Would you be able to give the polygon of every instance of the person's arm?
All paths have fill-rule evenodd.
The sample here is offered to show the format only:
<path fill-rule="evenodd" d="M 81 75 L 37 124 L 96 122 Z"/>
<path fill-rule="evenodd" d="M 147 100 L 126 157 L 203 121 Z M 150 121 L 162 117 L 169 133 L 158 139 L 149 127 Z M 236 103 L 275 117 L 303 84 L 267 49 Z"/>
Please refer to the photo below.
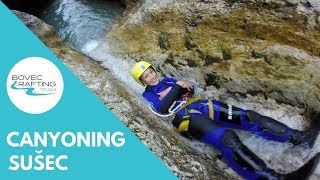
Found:
<path fill-rule="evenodd" d="M 171 88 L 170 91 L 166 92 L 166 93 L 161 95 L 161 92 L 157 94 L 150 92 L 144 92 L 143 95 L 153 106 L 159 113 L 164 114 L 168 113 L 168 111 L 171 105 L 177 100 L 181 97 L 183 91 L 188 90 L 188 89 L 193 86 L 189 83 L 185 81 L 177 81 L 174 79 L 167 78 L 167 83 L 173 83 L 175 84 L 169 88 Z M 183 85 L 184 87 L 184 88 L 182 87 Z"/>
<path fill-rule="evenodd" d="M 181 86 L 181 87 L 186 89 L 188 91 L 192 91 L 193 89 L 193 88 L 192 84 L 186 81 L 178 81 L 175 83 Z"/>
<path fill-rule="evenodd" d="M 181 96 L 181 92 L 182 88 L 179 84 L 174 84 L 176 85 L 173 85 L 171 90 L 168 93 L 163 99 L 162 101 L 161 99 L 161 104 L 159 110 L 160 113 L 165 114 L 163 113 L 168 113 L 168 111 L 170 107 L 174 102 L 175 101 Z"/>
<path fill-rule="evenodd" d="M 173 103 L 175 101 L 181 96 L 181 92 L 182 88 L 180 85 L 176 84 L 174 85 L 173 85 L 171 89 L 163 99 L 160 99 L 160 96 L 152 92 L 145 92 L 143 93 L 143 97 L 152 104 L 152 105 L 159 113 L 164 114 L 168 113 L 168 110 Z"/>
<path fill-rule="evenodd" d="M 172 86 L 172 88 L 163 99 L 161 104 L 160 107 L 159 112 L 163 114 L 164 113 L 168 113 L 168 111 L 170 107 L 174 102 L 175 101 L 180 97 L 183 92 L 184 95 L 183 91 L 187 90 L 188 91 L 193 92 L 193 88 L 192 84 L 186 81 L 177 81 L 175 85 Z"/>

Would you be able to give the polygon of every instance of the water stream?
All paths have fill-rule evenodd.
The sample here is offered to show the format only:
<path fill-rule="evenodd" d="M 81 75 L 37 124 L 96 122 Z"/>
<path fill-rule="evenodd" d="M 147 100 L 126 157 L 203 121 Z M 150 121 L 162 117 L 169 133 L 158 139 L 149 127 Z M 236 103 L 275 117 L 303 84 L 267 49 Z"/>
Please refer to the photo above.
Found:
<path fill-rule="evenodd" d="M 64 40 L 70 43 L 77 49 L 82 52 L 88 52 L 97 46 L 105 35 L 112 25 L 114 19 L 124 11 L 124 9 L 118 1 L 90 0 L 54 0 L 38 17 L 43 20 L 48 24 L 52 26 Z"/>

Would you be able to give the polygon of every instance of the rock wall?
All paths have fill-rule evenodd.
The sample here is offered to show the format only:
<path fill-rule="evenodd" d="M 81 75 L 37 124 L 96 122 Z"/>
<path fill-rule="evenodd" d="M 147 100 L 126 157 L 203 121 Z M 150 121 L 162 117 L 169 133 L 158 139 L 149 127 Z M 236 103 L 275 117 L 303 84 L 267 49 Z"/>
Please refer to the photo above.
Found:
<path fill-rule="evenodd" d="M 181 179 L 241 179 L 236 173 L 229 168 L 220 160 L 221 156 L 214 148 L 195 141 L 190 141 L 173 132 L 169 123 L 151 114 L 146 107 L 145 102 L 123 82 L 116 77 L 109 62 L 107 55 L 111 54 L 119 58 L 121 62 L 132 64 L 142 58 L 152 62 L 161 76 L 172 76 L 191 81 L 198 87 L 197 92 L 205 97 L 218 99 L 249 109 L 253 109 L 263 114 L 275 118 L 295 129 L 305 129 L 309 120 L 320 109 L 319 40 L 319 3 L 315 0 L 288 0 L 284 1 L 276 0 L 225 0 L 138 0 L 127 5 L 127 10 L 124 15 L 107 35 L 104 42 L 88 55 L 99 61 L 104 61 L 106 65 L 96 63 L 92 59 L 77 52 L 55 35 L 54 31 L 50 27 L 34 17 L 19 12 L 15 12 L 26 24 L 133 132 L 177 175 Z M 268 166 L 284 173 L 297 169 L 319 150 L 319 141 L 314 150 L 296 149 L 287 144 L 266 141 L 244 132 L 237 132 L 244 143 L 268 164 Z M 318 170 L 316 180 L 320 174 Z"/>
<path fill-rule="evenodd" d="M 304 108 L 307 115 L 311 116 L 320 110 L 320 77 L 319 73 L 320 67 L 320 2 L 315 0 L 288 0 L 284 1 L 276 0 L 225 0 L 189 0 L 185 1 L 179 0 L 167 0 L 163 1 L 149 0 L 142 0 L 126 12 L 128 12 L 105 38 L 105 42 L 93 52 L 104 51 L 120 56 L 148 60 L 155 64 L 161 74 L 168 76 L 189 77 L 204 90 L 211 86 L 223 89 L 230 93 L 244 96 L 261 94 L 268 98 L 273 98 L 278 102 Z"/>
<path fill-rule="evenodd" d="M 96 94 L 99 99 L 119 117 L 141 140 L 145 144 L 181 179 L 241 179 L 238 175 L 224 164 L 220 159 L 219 153 L 213 148 L 197 142 L 192 144 L 186 139 L 173 132 L 171 129 L 172 127 L 170 123 L 151 114 L 139 97 L 133 93 L 120 81 L 114 77 L 110 70 L 101 68 L 97 63 L 90 58 L 76 51 L 67 43 L 57 36 L 53 28 L 34 16 L 18 11 L 13 11 L 30 30 L 32 30 L 45 45 L 51 49 L 63 62 L 92 92 Z M 137 162 L 137 167 L 141 162 Z"/>

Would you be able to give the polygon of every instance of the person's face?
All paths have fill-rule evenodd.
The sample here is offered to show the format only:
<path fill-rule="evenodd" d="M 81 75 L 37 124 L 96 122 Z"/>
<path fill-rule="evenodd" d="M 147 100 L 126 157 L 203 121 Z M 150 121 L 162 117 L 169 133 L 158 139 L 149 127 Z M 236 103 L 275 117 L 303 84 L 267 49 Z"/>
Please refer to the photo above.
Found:
<path fill-rule="evenodd" d="M 151 68 L 149 67 L 141 76 L 141 78 L 142 82 L 146 84 L 146 85 L 153 86 L 158 84 L 159 82 L 157 75 L 153 68 Z"/>

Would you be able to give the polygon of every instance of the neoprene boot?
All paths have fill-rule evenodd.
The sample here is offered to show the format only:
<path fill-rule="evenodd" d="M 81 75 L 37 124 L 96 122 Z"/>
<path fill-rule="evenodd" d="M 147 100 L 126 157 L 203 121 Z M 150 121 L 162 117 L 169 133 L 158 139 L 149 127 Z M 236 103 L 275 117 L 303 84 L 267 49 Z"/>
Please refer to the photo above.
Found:
<path fill-rule="evenodd" d="M 311 148 L 312 148 L 319 134 L 320 126 L 320 120 L 316 118 L 311 125 L 309 129 L 310 130 L 303 131 L 293 130 L 291 135 L 289 139 L 289 143 L 290 142 L 296 145 L 302 144 L 306 144 L 307 145 Z"/>
<path fill-rule="evenodd" d="M 308 145 L 309 148 L 312 148 L 318 136 L 319 132 L 314 129 L 309 129 L 311 130 L 304 131 L 292 130 L 292 135 L 290 137 L 289 142 L 293 143 L 295 145 L 304 144 Z"/>
<path fill-rule="evenodd" d="M 243 145 L 236 134 L 232 131 L 229 130 L 224 133 L 222 140 L 223 144 L 233 149 L 232 156 L 232 161 L 229 161 L 229 165 L 235 163 L 239 165 L 247 171 L 253 173 L 249 176 L 244 176 L 244 178 L 249 179 L 257 179 L 253 177 L 259 174 L 259 179 L 266 180 L 303 180 L 310 176 L 318 164 L 320 157 L 320 152 L 311 159 L 303 166 L 297 170 L 288 174 L 282 174 L 278 173 L 271 169 L 267 168 L 265 163 L 251 151 L 247 147 Z M 238 173 L 242 173 L 239 170 Z M 312 135 L 308 135 L 309 137 Z M 316 134 L 318 133 L 313 133 Z"/>
<path fill-rule="evenodd" d="M 320 155 L 320 153 L 318 153 L 304 165 L 300 168 L 299 169 L 288 174 L 282 174 L 278 173 L 271 169 L 266 172 L 263 172 L 262 177 L 259 179 L 264 180 L 307 180 L 314 171 L 319 163 Z"/>
<path fill-rule="evenodd" d="M 285 179 L 291 180 L 296 179 L 302 180 L 307 179 L 310 177 L 316 168 L 319 163 L 320 157 L 320 153 L 318 153 L 303 166 L 297 170 L 293 172 L 286 175 L 285 174 Z"/>

